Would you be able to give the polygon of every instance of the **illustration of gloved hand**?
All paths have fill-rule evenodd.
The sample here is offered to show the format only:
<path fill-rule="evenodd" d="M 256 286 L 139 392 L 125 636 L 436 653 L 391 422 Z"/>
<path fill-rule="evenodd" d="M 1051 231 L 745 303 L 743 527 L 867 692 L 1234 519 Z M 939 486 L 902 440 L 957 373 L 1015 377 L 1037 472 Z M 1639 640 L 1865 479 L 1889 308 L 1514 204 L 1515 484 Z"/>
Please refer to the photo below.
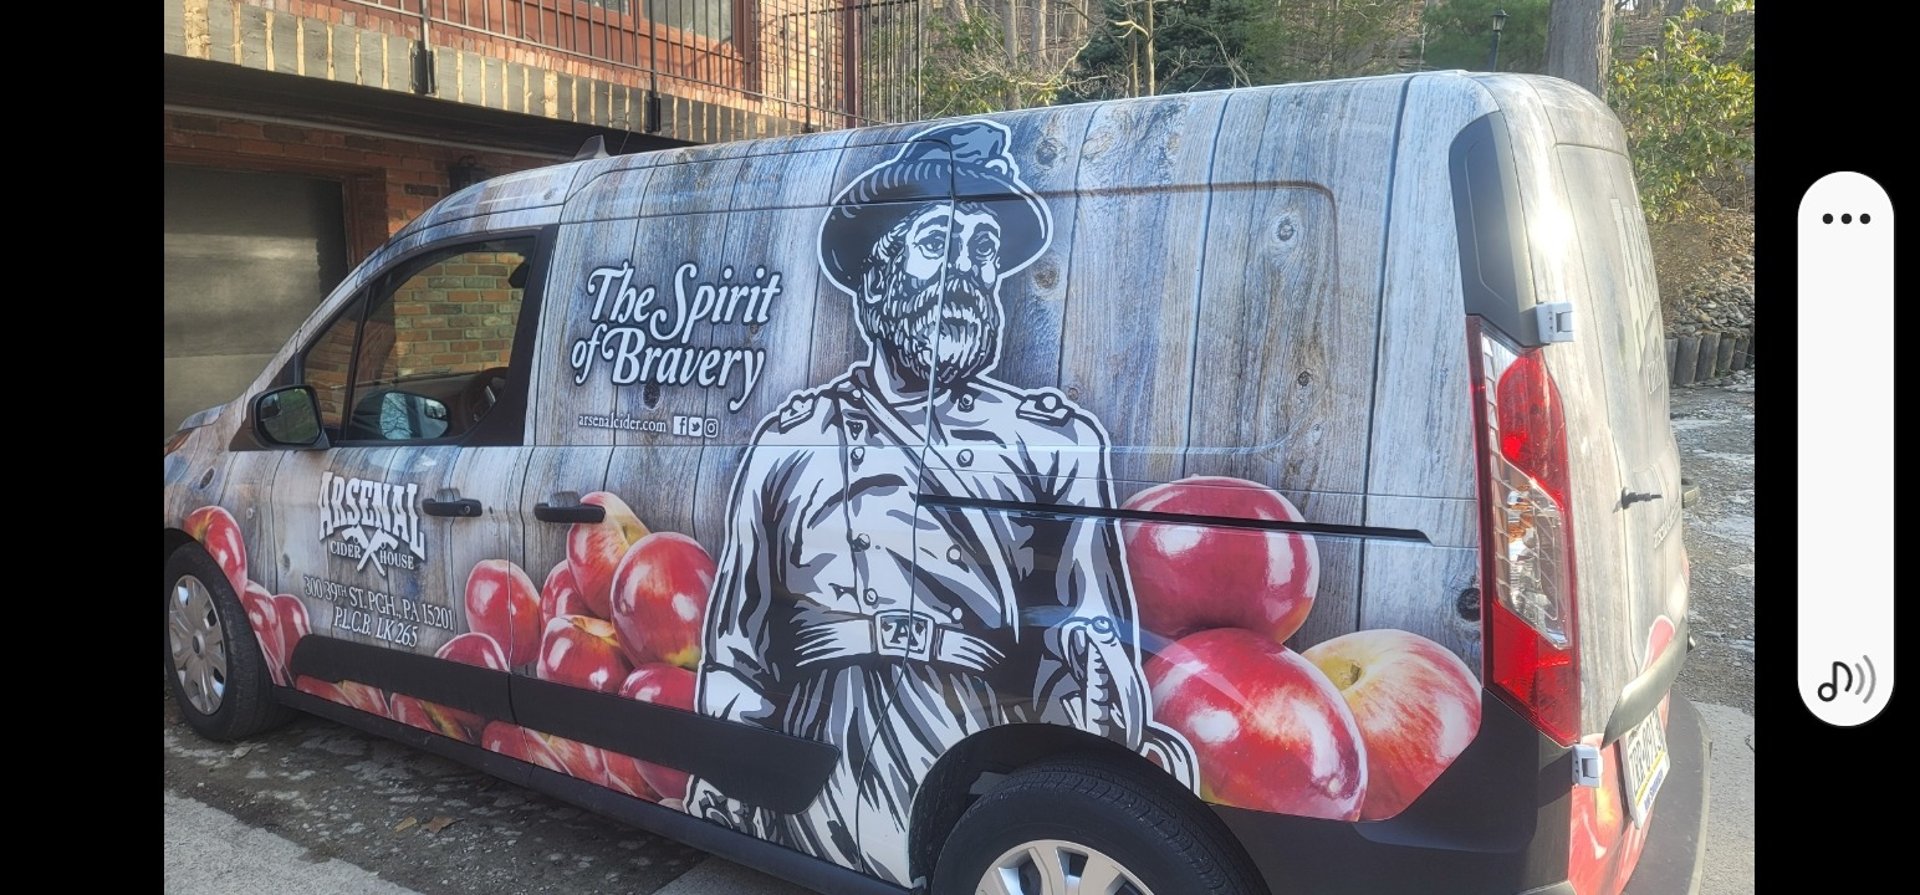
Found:
<path fill-rule="evenodd" d="M 687 792 L 686 809 L 690 814 L 752 836 L 766 838 L 768 833 L 762 822 L 762 810 L 733 799 L 728 798 L 704 779 L 694 778 L 690 781 Z"/>
<path fill-rule="evenodd" d="M 1143 741 L 1139 749 L 1140 754 L 1171 775 L 1184 787 L 1199 793 L 1199 772 L 1197 756 L 1188 742 L 1178 732 L 1160 724 L 1151 722 L 1146 725 Z"/>
<path fill-rule="evenodd" d="M 1134 749 L 1140 748 L 1148 706 L 1144 683 L 1122 642 L 1117 626 L 1111 617 L 1100 616 L 1091 618 L 1074 617 L 1061 622 L 1057 637 L 1068 671 L 1078 689 L 1066 695 L 1065 706 L 1070 722 L 1076 727 L 1119 741 Z"/>

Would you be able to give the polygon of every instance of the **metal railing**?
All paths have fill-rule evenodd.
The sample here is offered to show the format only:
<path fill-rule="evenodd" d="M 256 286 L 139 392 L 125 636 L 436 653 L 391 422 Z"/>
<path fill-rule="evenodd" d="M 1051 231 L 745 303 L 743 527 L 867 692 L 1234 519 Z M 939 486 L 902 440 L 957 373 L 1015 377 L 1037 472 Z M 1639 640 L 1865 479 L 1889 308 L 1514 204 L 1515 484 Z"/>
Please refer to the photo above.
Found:
<path fill-rule="evenodd" d="M 531 62 L 525 52 L 579 75 L 589 75 L 799 122 L 809 129 L 828 129 L 918 118 L 918 73 L 926 0 L 317 0 L 321 4 L 351 9 L 367 24 L 378 20 L 411 39 Z M 637 131 L 652 123 L 634 122 Z"/>

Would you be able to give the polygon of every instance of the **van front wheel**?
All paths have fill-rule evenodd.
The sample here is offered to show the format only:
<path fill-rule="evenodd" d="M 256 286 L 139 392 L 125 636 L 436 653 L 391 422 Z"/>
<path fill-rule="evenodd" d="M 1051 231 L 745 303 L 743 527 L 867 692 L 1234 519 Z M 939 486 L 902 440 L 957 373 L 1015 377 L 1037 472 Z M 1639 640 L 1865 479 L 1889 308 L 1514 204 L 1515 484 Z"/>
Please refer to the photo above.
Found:
<path fill-rule="evenodd" d="M 183 718 L 200 734 L 216 740 L 237 740 L 265 731 L 287 720 L 292 713 L 273 698 L 271 678 L 245 611 L 219 565 L 196 545 L 187 545 L 175 551 L 165 563 L 166 658 L 169 685 Z"/>
<path fill-rule="evenodd" d="M 1156 772 L 1099 756 L 1046 761 L 1017 770 L 966 810 L 944 846 L 935 869 L 932 895 L 1066 895 L 1080 892 L 1107 895 L 1253 895 L 1265 892 L 1222 823 L 1193 798 Z"/>

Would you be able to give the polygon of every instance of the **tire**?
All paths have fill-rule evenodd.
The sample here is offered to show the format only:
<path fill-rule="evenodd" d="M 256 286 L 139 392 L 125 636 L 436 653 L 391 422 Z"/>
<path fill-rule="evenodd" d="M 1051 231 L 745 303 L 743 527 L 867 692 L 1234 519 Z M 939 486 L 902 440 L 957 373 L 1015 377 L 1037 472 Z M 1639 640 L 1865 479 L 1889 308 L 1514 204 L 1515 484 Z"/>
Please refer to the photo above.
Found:
<path fill-rule="evenodd" d="M 1223 824 L 1196 799 L 1169 780 L 1118 760 L 1095 755 L 1044 761 L 1016 771 L 966 810 L 945 843 L 936 865 L 932 895 L 1058 895 L 1070 891 L 1156 895 L 1264 895 L 1268 892 Z M 1064 868 L 1049 884 L 1039 869 L 1050 862 Z M 1100 885 L 1102 868 L 1125 885 Z M 1079 890 L 1066 885 L 1077 878 Z"/>
<path fill-rule="evenodd" d="M 244 609 L 219 565 L 197 545 L 187 545 L 175 551 L 166 561 L 164 577 L 165 603 L 164 645 L 168 686 L 183 717 L 198 733 L 215 740 L 232 741 L 258 734 L 285 722 L 293 713 L 276 700 L 269 671 Z"/>

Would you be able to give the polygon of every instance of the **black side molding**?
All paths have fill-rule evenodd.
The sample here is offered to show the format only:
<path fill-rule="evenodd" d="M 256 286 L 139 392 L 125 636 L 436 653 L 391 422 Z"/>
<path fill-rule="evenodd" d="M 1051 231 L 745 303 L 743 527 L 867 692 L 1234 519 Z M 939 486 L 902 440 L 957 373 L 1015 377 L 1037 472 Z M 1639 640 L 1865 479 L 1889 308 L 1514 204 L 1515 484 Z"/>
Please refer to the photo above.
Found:
<path fill-rule="evenodd" d="M 295 708 L 448 758 L 564 801 L 821 892 L 846 893 L 850 895 L 906 895 L 908 891 L 844 867 L 748 835 L 662 805 L 637 798 L 472 745 L 357 710 L 302 692 L 281 687 L 276 693 L 280 701 Z"/>
<path fill-rule="evenodd" d="M 1419 543 L 1431 543 L 1425 533 L 1417 530 L 1368 526 L 1194 515 L 1088 506 L 1053 505 L 927 493 L 921 496 L 921 503 L 927 507 L 985 509 L 1029 515 L 1090 518 L 1302 533 L 1319 536 L 1411 541 Z"/>
<path fill-rule="evenodd" d="M 839 759 L 839 750 L 831 745 L 769 729 L 514 674 L 509 687 L 517 724 L 685 771 L 706 780 L 732 798 L 784 814 L 804 811 L 818 796 Z"/>
<path fill-rule="evenodd" d="M 289 662 L 293 677 L 307 676 L 331 683 L 349 680 L 475 713 L 490 720 L 514 718 L 504 679 L 508 674 L 390 648 L 375 647 L 324 636 L 306 636 L 299 639 Z"/>
<path fill-rule="evenodd" d="M 1524 347 L 1543 345 L 1533 316 L 1535 304 L 1525 225 L 1518 194 L 1519 184 L 1503 114 L 1494 111 L 1464 126 L 1451 146 L 1449 164 L 1466 314 L 1479 316 Z"/>
<path fill-rule="evenodd" d="M 782 813 L 797 813 L 812 804 L 839 759 L 839 750 L 831 745 L 765 728 L 733 722 L 692 712 L 412 653 L 321 636 L 300 639 L 290 660 L 293 674 L 334 682 L 349 680 L 520 725 L 687 772 L 710 782 L 734 799 Z"/>
<path fill-rule="evenodd" d="M 1612 744 L 1643 720 L 1657 708 L 1660 701 L 1668 694 L 1684 663 L 1688 652 L 1689 625 L 1687 619 L 1682 618 L 1668 647 L 1653 664 L 1625 686 L 1604 728 L 1603 746 Z"/>

